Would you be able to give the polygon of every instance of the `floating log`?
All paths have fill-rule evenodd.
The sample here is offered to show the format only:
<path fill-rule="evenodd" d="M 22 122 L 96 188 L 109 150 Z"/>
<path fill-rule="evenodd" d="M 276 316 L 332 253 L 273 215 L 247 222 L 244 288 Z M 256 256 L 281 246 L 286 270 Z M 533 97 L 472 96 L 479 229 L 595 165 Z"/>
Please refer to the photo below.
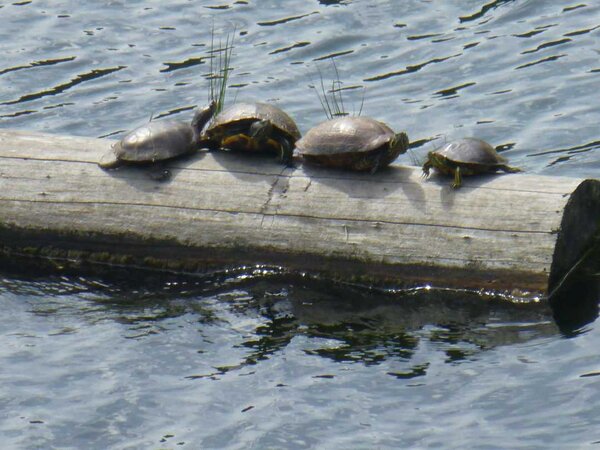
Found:
<path fill-rule="evenodd" d="M 354 280 L 391 282 L 397 286 L 426 285 L 507 291 L 525 295 L 548 295 L 595 245 L 600 219 L 600 181 L 521 174 L 499 174 L 465 178 L 461 189 L 452 189 L 448 178 L 434 176 L 424 181 L 420 168 L 395 165 L 374 175 L 336 171 L 310 166 L 283 167 L 273 159 L 221 152 L 202 152 L 170 163 L 171 179 L 162 182 L 151 179 L 146 168 L 128 166 L 108 172 L 99 168 L 96 163 L 115 141 L 5 130 L 0 132 L 0 251 L 6 257 L 18 254 L 113 264 L 134 265 L 189 272 L 219 265 L 267 264 Z"/>

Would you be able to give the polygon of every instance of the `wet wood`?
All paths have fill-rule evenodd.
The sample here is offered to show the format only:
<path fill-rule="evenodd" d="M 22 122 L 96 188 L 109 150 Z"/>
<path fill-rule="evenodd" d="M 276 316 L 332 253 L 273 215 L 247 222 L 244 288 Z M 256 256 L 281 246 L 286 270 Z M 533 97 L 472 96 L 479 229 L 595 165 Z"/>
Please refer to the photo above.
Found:
<path fill-rule="evenodd" d="M 598 181 L 522 174 L 504 174 L 466 178 L 462 189 L 452 190 L 449 179 L 434 176 L 425 182 L 419 168 L 396 165 L 375 175 L 347 173 L 311 167 L 284 168 L 272 159 L 217 152 L 202 152 L 170 164 L 171 178 L 164 183 L 150 179 L 147 169 L 129 166 L 112 171 L 101 170 L 96 163 L 112 144 L 110 140 L 40 134 L 0 130 L 0 245 L 5 256 L 18 253 L 162 267 L 177 270 L 199 270 L 215 264 L 270 264 L 369 281 L 388 281 L 398 285 L 429 284 L 443 286 L 528 291 L 546 294 L 593 244 L 600 221 L 600 189 Z"/>

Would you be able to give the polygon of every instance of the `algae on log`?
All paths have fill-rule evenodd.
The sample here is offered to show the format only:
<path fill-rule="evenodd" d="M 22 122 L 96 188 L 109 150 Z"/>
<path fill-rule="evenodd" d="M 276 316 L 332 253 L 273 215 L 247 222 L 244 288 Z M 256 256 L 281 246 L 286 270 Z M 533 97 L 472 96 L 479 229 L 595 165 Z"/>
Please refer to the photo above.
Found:
<path fill-rule="evenodd" d="M 449 179 L 435 176 L 424 182 L 420 168 L 395 165 L 374 175 L 343 172 L 305 166 L 283 167 L 273 159 L 222 152 L 202 152 L 170 163 L 171 179 L 165 182 L 152 181 L 145 168 L 130 166 L 107 172 L 97 166 L 98 159 L 114 142 L 109 140 L 0 130 L 0 242 L 4 255 L 23 254 L 155 267 L 171 270 L 194 271 L 217 265 L 267 264 L 365 281 L 387 281 L 399 286 L 426 284 L 449 287 L 528 291 L 536 295 L 551 292 L 578 261 L 595 247 L 600 221 L 600 183 L 595 180 L 515 174 L 488 175 L 466 178 L 460 190 L 451 189 Z"/>

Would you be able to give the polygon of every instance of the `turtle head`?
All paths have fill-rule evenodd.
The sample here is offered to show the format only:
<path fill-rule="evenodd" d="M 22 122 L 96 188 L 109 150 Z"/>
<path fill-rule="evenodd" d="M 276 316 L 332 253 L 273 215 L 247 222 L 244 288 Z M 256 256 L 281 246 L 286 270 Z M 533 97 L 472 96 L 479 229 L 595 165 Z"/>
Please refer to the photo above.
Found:
<path fill-rule="evenodd" d="M 201 135 L 202 131 L 206 125 L 212 118 L 215 113 L 217 105 L 215 101 L 211 101 L 208 105 L 202 108 L 198 108 L 195 113 L 193 117 L 191 125 L 197 135 Z"/>
<path fill-rule="evenodd" d="M 249 129 L 249 135 L 252 139 L 256 140 L 259 145 L 265 143 L 271 136 L 273 129 L 272 123 L 268 120 L 259 120 L 252 123 Z"/>
<path fill-rule="evenodd" d="M 395 134 L 395 135 L 390 142 L 389 146 L 391 150 L 395 151 L 396 154 L 401 154 L 405 153 L 408 149 L 409 144 L 409 140 L 407 134 L 403 132 L 402 132 Z"/>
<path fill-rule="evenodd" d="M 450 162 L 445 156 L 441 154 L 437 151 L 429 151 L 428 154 L 427 159 L 423 166 L 423 172 L 425 176 L 428 176 L 431 168 L 435 168 L 439 172 L 446 175 L 455 175 L 456 165 Z"/>
<path fill-rule="evenodd" d="M 448 163 L 445 157 L 444 157 L 437 152 L 435 151 L 432 151 L 428 152 L 428 162 L 429 160 L 431 166 L 441 170 L 448 166 Z"/>

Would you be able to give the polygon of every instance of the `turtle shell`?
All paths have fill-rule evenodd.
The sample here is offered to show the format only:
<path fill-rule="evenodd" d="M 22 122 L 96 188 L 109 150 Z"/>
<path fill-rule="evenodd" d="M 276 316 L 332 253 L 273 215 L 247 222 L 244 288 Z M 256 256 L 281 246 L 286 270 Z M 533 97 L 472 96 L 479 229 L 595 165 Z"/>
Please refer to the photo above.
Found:
<path fill-rule="evenodd" d="M 457 164 L 479 166 L 483 168 L 492 168 L 496 166 L 503 165 L 507 163 L 506 159 L 499 155 L 494 148 L 488 143 L 482 140 L 474 138 L 463 138 L 446 144 L 434 151 L 434 153 L 445 158 L 451 162 Z"/>
<path fill-rule="evenodd" d="M 205 107 L 198 109 L 195 113 L 191 123 L 174 120 L 164 120 L 151 122 L 139 127 L 128 133 L 100 158 L 98 165 L 104 169 L 110 169 L 118 167 L 124 163 L 151 163 L 172 158 L 194 151 L 198 145 L 199 134 L 206 123 L 213 115 L 216 105 L 214 101 Z"/>
<path fill-rule="evenodd" d="M 133 130 L 124 136 L 122 140 L 116 143 L 113 149 L 116 158 L 123 161 L 134 162 L 153 162 L 173 158 L 182 154 L 190 152 L 194 149 L 195 138 L 193 129 L 190 123 L 172 120 L 162 120 L 149 123 Z"/>
<path fill-rule="evenodd" d="M 98 165 L 104 169 L 110 169 L 118 167 L 124 163 L 151 163 L 168 159 L 193 151 L 196 145 L 196 138 L 194 130 L 191 124 L 173 120 L 164 120 L 152 122 L 135 129 L 128 133 L 100 158 Z"/>
<path fill-rule="evenodd" d="M 209 138 L 213 138 L 228 134 L 232 130 L 236 133 L 236 127 L 240 126 L 243 130 L 246 125 L 257 120 L 268 120 L 278 132 L 282 133 L 285 137 L 290 139 L 293 143 L 301 137 L 300 132 L 296 124 L 290 116 L 274 104 L 258 103 L 237 103 L 225 109 L 215 117 L 206 129 Z"/>
<path fill-rule="evenodd" d="M 305 136 L 296 143 L 299 152 L 305 161 L 328 167 L 373 172 L 388 165 L 402 153 L 406 151 L 408 146 L 408 137 L 403 133 L 396 135 L 392 129 L 383 123 L 368 117 L 341 117 L 324 122 L 316 126 L 307 132 Z M 390 146 L 395 139 L 399 139 L 396 145 Z"/>
<path fill-rule="evenodd" d="M 330 156 L 370 152 L 378 149 L 396 137 L 394 131 L 384 123 L 367 117 L 355 117 L 347 116 L 326 121 L 314 127 L 307 132 L 304 137 L 297 142 L 296 146 L 302 155 L 326 155 Z"/>

